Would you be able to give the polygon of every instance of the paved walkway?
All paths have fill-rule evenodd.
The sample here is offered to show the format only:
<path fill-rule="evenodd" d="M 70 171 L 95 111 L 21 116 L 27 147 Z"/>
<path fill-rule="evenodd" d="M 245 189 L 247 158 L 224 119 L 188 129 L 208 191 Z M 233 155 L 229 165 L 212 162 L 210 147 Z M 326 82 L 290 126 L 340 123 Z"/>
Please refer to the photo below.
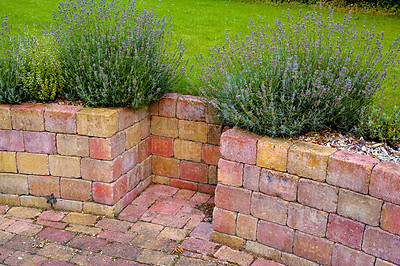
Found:
<path fill-rule="evenodd" d="M 212 229 L 212 225 L 202 211 L 198 210 L 195 206 L 204 203 L 212 203 L 214 199 L 207 194 L 161 185 L 152 185 L 122 211 L 118 218 L 113 219 L 87 214 L 62 212 L 50 210 L 44 211 L 32 208 L 0 206 L 0 264 L 11 265 L 130 265 L 228 265 L 232 264 L 249 265 L 281 265 L 274 262 L 258 258 L 246 252 L 238 251 L 210 242 L 210 236 Z"/>

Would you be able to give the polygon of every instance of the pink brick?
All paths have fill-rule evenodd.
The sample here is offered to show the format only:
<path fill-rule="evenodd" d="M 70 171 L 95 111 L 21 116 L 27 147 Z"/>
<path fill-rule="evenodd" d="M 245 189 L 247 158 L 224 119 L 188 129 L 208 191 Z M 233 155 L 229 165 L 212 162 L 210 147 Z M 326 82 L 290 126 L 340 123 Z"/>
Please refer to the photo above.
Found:
<path fill-rule="evenodd" d="M 338 197 L 338 188 L 321 183 L 316 181 L 312 181 L 307 179 L 301 179 L 298 185 L 298 201 L 303 204 L 312 207 L 325 211 L 330 212 L 335 212 L 337 207 Z"/>
<path fill-rule="evenodd" d="M 230 160 L 254 165 L 256 164 L 256 160 L 257 142 L 261 137 L 243 130 L 237 129 L 232 129 L 223 133 L 221 137 L 221 154 L 223 158 Z"/>
<path fill-rule="evenodd" d="M 24 141 L 25 149 L 28 152 L 34 153 L 51 154 L 55 154 L 56 152 L 56 134 L 54 133 L 42 132 L 29 132 L 27 131 L 23 133 L 24 137 Z"/>
<path fill-rule="evenodd" d="M 215 208 L 213 212 L 213 229 L 216 231 L 227 234 L 234 235 L 236 234 L 236 213 L 218 208 Z"/>
<path fill-rule="evenodd" d="M 296 203 L 290 203 L 289 207 L 288 216 L 288 226 L 292 228 L 315 236 L 324 237 L 326 232 L 326 227 L 328 215 L 327 213 L 320 211 L 307 207 L 301 205 Z"/>
<path fill-rule="evenodd" d="M 7 130 L 0 130 L 0 150 L 11 151 L 24 151 L 24 141 L 23 134 L 21 131 Z"/>
<path fill-rule="evenodd" d="M 216 186 L 214 185 L 202 184 L 198 184 L 198 191 L 201 192 L 211 194 L 215 194 L 215 192 Z"/>
<path fill-rule="evenodd" d="M 165 157 L 172 157 L 173 155 L 174 150 L 173 145 L 173 139 L 171 138 L 162 137 L 156 136 L 152 136 L 150 137 L 151 141 L 151 152 L 153 155 L 157 155 Z"/>
<path fill-rule="evenodd" d="M 216 207 L 232 211 L 239 212 L 243 214 L 250 214 L 250 209 L 251 191 L 245 189 L 227 186 L 219 184 L 216 189 L 215 194 L 215 201 Z"/>
<path fill-rule="evenodd" d="M 356 249 L 360 249 L 361 247 L 364 229 L 365 225 L 361 223 L 340 216 L 335 214 L 330 214 L 328 223 L 327 228 L 327 238 L 333 241 L 350 247 Z"/>
<path fill-rule="evenodd" d="M 332 266 L 353 265 L 366 265 L 364 266 L 370 265 L 374 265 L 375 259 L 374 257 L 366 254 L 362 252 L 354 250 L 350 248 L 340 245 L 336 244 L 334 247 L 333 251 L 332 260 Z"/>
<path fill-rule="evenodd" d="M 381 259 L 387 260 L 396 264 L 400 264 L 400 236 L 389 233 L 378 228 L 374 227 L 367 226 L 364 233 L 364 237 L 362 249 L 365 252 L 376 257 L 383 258 Z"/>
<path fill-rule="evenodd" d="M 170 184 L 170 185 L 174 187 L 186 189 L 193 190 L 197 190 L 197 184 L 192 182 L 178 179 L 171 179 Z"/>
<path fill-rule="evenodd" d="M 186 95 L 179 97 L 177 104 L 177 111 L 176 115 L 178 119 L 188 120 L 193 121 L 205 122 L 205 107 L 204 103 L 200 100 L 200 98 L 193 96 Z"/>
<path fill-rule="evenodd" d="M 131 126 L 136 122 L 138 118 L 137 111 L 136 111 L 132 108 L 119 108 L 118 111 L 119 129 L 119 131 L 121 131 Z"/>
<path fill-rule="evenodd" d="M 160 98 L 159 105 L 158 111 L 159 109 L 159 115 L 165 117 L 175 117 L 176 115 L 176 110 L 177 100 L 179 96 L 179 94 L 173 93 L 167 93 L 166 96 L 161 99 Z"/>
<path fill-rule="evenodd" d="M 137 146 L 135 146 L 123 153 L 122 158 L 122 174 L 125 174 L 136 166 L 138 162 L 138 150 Z"/>
<path fill-rule="evenodd" d="M 223 184 L 232 186 L 241 187 L 243 182 L 242 183 L 243 171 L 243 164 L 222 159 L 219 161 L 218 168 L 218 181 Z"/>
<path fill-rule="evenodd" d="M 250 165 L 245 165 L 243 175 L 243 184 L 244 188 L 254 191 L 259 191 L 260 173 L 261 168 L 256 166 Z"/>
<path fill-rule="evenodd" d="M 45 130 L 50 132 L 63 133 L 76 133 L 76 112 L 83 108 L 79 106 L 65 105 L 52 105 L 46 109 L 44 114 L 45 124 Z"/>
<path fill-rule="evenodd" d="M 192 237 L 185 239 L 182 244 L 181 247 L 187 250 L 194 251 L 204 254 L 214 254 L 215 249 L 217 245 L 218 244 L 208 241 L 199 239 L 191 238 Z"/>
<path fill-rule="evenodd" d="M 174 215 L 179 211 L 180 207 L 180 206 L 175 205 L 167 203 L 161 202 L 156 202 L 155 204 L 151 206 L 149 210 L 152 211 L 159 213 L 166 214 Z"/>
<path fill-rule="evenodd" d="M 379 161 L 379 160 L 370 156 L 362 155 L 357 153 L 345 151 L 338 151 L 330 156 L 328 163 L 327 177 L 326 180 L 330 184 L 355 191 L 363 193 L 368 193 L 368 188 L 370 180 L 371 173 L 373 168 Z"/>
<path fill-rule="evenodd" d="M 85 180 L 79 179 L 75 179 L 61 178 L 60 185 L 61 196 L 63 199 L 67 199 L 81 201 L 87 201 L 91 199 L 92 191 L 92 182 Z"/>
<path fill-rule="evenodd" d="M 206 144 L 203 144 L 202 151 L 202 160 L 207 164 L 214 165 L 218 165 L 218 162 L 221 157 L 220 151 L 220 147 L 218 146 Z"/>
<path fill-rule="evenodd" d="M 90 157 L 96 159 L 109 160 L 113 159 L 125 151 L 125 132 L 120 132 L 109 138 L 90 138 Z"/>
<path fill-rule="evenodd" d="M 138 161 L 139 163 L 143 161 L 148 158 L 151 154 L 151 142 L 150 137 L 147 137 L 147 138 L 141 141 L 138 145 Z"/>
<path fill-rule="evenodd" d="M 137 196 L 138 194 L 138 190 L 136 189 L 134 189 L 130 191 L 124 196 L 123 197 L 123 208 L 124 208 L 130 204 Z"/>
<path fill-rule="evenodd" d="M 242 238 L 255 241 L 257 236 L 257 225 L 258 219 L 250 215 L 246 215 L 242 214 L 239 213 L 237 217 L 237 227 L 236 231 L 237 235 L 238 236 Z"/>
<path fill-rule="evenodd" d="M 46 228 L 41 232 L 39 233 L 37 237 L 40 239 L 42 239 L 61 244 L 64 243 L 65 243 L 72 239 L 75 235 L 75 233 L 68 231 L 51 228 Z"/>
<path fill-rule="evenodd" d="M 385 230 L 395 234 L 400 235 L 400 206 L 388 203 L 385 203 L 382 210 L 381 221 L 381 228 Z"/>
<path fill-rule="evenodd" d="M 144 139 L 150 136 L 150 130 L 151 132 L 150 123 L 150 118 L 148 115 L 147 117 L 143 119 L 139 122 L 140 134 L 141 139 Z"/>
<path fill-rule="evenodd" d="M 272 223 L 266 221 L 260 220 L 258 224 L 257 237 L 258 242 L 263 244 L 277 249 L 281 251 L 292 252 L 292 246 L 294 234 L 294 231 L 288 227 Z"/>
<path fill-rule="evenodd" d="M 179 177 L 180 179 L 197 182 L 203 183 L 207 183 L 208 177 L 208 169 L 207 165 L 200 163 L 193 162 L 187 161 L 182 160 L 180 164 Z"/>
<path fill-rule="evenodd" d="M 128 185 L 127 190 L 129 191 L 136 187 L 140 182 L 142 180 L 141 171 L 141 167 L 142 166 L 138 165 L 135 167 L 127 173 L 127 179 Z"/>
<path fill-rule="evenodd" d="M 89 158 L 83 158 L 81 161 L 81 170 L 82 178 L 86 180 L 96 181 L 103 182 L 112 182 L 118 178 L 121 175 L 122 169 L 121 165 L 122 161 L 121 157 L 118 157 L 112 161 L 97 160 Z"/>
<path fill-rule="evenodd" d="M 260 182 L 260 191 L 268 195 L 272 196 L 276 196 L 288 201 L 295 201 L 297 193 L 297 188 L 299 177 L 285 173 L 280 172 L 267 169 L 262 169 L 261 173 Z"/>
<path fill-rule="evenodd" d="M 106 183 L 94 182 L 93 185 L 93 200 L 96 202 L 108 205 L 113 205 L 123 196 L 124 196 L 127 190 L 127 176 L 125 175 L 121 177 L 118 180 L 113 183 Z"/>
<path fill-rule="evenodd" d="M 287 220 L 288 210 L 288 203 L 278 198 L 262 194 L 263 193 L 254 192 L 252 196 L 251 203 L 251 214 L 256 217 L 261 219 L 280 224 L 285 225 Z"/>
<path fill-rule="evenodd" d="M 305 234 L 297 231 L 295 235 L 294 246 L 293 252 L 294 254 L 307 259 L 321 264 L 328 265 L 330 264 L 333 250 L 334 243 L 325 239 Z"/>
<path fill-rule="evenodd" d="M 11 111 L 12 117 L 12 121 L 13 129 L 17 130 L 40 131 L 44 131 L 44 113 L 45 109 L 50 106 L 47 104 L 43 104 L 23 103 L 25 104 L 16 105 L 12 106 Z"/>
<path fill-rule="evenodd" d="M 370 187 L 370 195 L 394 203 L 400 205 L 400 164 L 395 163 L 387 161 L 383 161 L 376 166 L 372 171 Z"/>

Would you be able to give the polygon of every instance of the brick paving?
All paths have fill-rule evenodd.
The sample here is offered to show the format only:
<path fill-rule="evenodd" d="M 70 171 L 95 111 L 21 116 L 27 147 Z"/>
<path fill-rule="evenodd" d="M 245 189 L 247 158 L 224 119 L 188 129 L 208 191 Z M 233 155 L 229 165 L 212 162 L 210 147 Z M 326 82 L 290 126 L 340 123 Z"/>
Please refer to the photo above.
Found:
<path fill-rule="evenodd" d="M 0 264 L 9 265 L 283 265 L 274 262 L 259 258 L 247 252 L 236 250 L 211 242 L 210 237 L 212 225 L 201 211 L 195 208 L 196 204 L 207 203 L 213 203 L 213 197 L 207 194 L 161 185 L 152 185 L 122 211 L 117 218 L 110 218 L 87 214 L 47 210 L 43 211 L 38 209 L 22 207 L 10 207 L 0 204 Z"/>

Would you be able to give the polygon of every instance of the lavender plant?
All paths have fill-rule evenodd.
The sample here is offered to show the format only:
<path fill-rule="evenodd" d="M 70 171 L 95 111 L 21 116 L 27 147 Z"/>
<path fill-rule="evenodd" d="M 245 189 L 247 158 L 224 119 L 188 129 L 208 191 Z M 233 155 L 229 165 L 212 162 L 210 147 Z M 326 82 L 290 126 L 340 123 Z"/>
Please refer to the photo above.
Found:
<path fill-rule="evenodd" d="M 367 108 L 372 105 L 374 96 L 378 91 L 383 90 L 388 71 L 400 63 L 397 57 L 400 48 L 399 43 L 400 37 L 384 52 L 381 42 L 384 33 L 376 33 L 373 26 L 368 30 L 365 25 L 360 31 L 351 22 L 351 12 L 347 15 L 341 23 L 335 22 L 331 13 L 327 14 L 320 12 L 309 12 L 296 18 L 287 13 L 276 19 L 274 28 L 264 25 L 257 27 L 252 23 L 253 30 L 249 36 L 237 36 L 233 40 L 226 34 L 226 44 L 217 44 L 211 51 L 211 55 L 207 61 L 201 54 L 196 58 L 202 67 L 202 72 L 196 75 L 203 85 L 197 91 L 210 105 L 219 111 L 219 115 L 229 124 L 238 126 L 256 133 L 276 137 L 289 137 L 312 131 L 319 131 L 327 129 L 345 132 L 353 130 L 365 116 Z"/>
<path fill-rule="evenodd" d="M 64 3 L 60 3 L 58 14 L 54 13 L 54 20 L 56 25 L 53 30 L 60 47 L 60 58 L 64 69 L 65 97 L 69 99 L 80 99 L 92 106 L 125 106 L 138 108 L 160 98 L 180 80 L 180 74 L 184 73 L 186 65 L 183 61 L 183 49 L 180 42 L 171 48 L 171 34 L 168 30 L 168 23 L 165 18 L 159 19 L 150 11 L 138 12 L 133 1 L 126 2 L 122 1 L 69 0 Z"/>

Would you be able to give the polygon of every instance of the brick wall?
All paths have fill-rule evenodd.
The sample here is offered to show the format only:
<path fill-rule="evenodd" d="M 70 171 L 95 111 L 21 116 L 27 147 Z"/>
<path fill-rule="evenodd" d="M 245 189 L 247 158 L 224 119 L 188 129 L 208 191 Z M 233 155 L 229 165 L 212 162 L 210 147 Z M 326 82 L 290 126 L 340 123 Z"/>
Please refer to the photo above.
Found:
<path fill-rule="evenodd" d="M 216 207 L 214 212 L 212 240 L 238 248 L 242 248 L 288 265 L 387 265 L 400 264 L 400 165 L 392 162 L 382 162 L 371 157 L 312 144 L 262 137 L 232 128 L 221 135 L 221 158 L 218 165 L 218 184 L 215 194 Z"/>
<path fill-rule="evenodd" d="M 151 182 L 150 117 L 147 108 L 136 111 L 125 108 L 86 108 L 64 105 L 32 104 L 11 105 L 0 105 L 0 204 L 18 205 L 46 208 L 50 206 L 45 197 L 53 193 L 58 200 L 53 206 L 57 209 L 83 212 L 112 216 L 134 199 L 138 193 L 145 189 Z"/>

